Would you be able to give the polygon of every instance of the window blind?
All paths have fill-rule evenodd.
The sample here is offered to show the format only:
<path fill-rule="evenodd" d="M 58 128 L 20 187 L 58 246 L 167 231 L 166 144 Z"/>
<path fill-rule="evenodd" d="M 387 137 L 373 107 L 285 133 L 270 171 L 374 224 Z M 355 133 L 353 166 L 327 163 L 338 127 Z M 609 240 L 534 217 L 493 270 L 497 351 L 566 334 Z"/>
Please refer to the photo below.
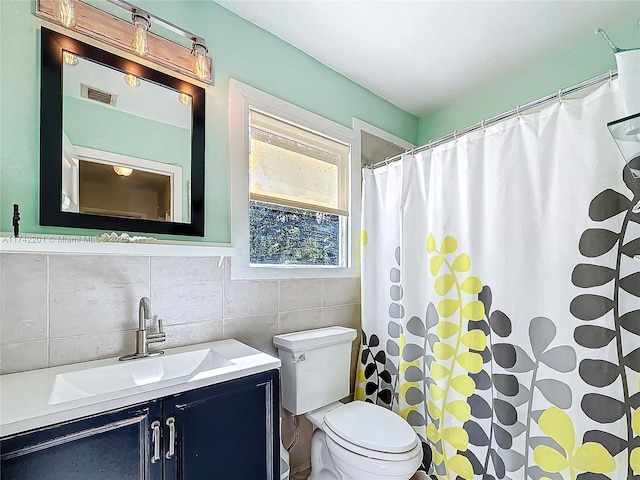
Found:
<path fill-rule="evenodd" d="M 339 215 L 348 215 L 348 166 L 350 150 L 349 146 L 313 132 L 252 109 L 251 116 L 249 177 L 250 199 Z"/>

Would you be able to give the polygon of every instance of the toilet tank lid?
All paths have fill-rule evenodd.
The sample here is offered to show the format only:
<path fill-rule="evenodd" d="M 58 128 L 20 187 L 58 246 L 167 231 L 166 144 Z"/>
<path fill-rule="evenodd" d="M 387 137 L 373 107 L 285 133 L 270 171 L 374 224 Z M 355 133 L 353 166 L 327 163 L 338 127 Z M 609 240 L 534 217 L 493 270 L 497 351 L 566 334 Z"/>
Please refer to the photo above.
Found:
<path fill-rule="evenodd" d="M 279 335 L 274 336 L 273 342 L 276 347 L 287 351 L 296 351 L 315 348 L 328 345 L 352 341 L 356 338 L 357 334 L 356 330 L 349 328 L 334 326 Z"/>

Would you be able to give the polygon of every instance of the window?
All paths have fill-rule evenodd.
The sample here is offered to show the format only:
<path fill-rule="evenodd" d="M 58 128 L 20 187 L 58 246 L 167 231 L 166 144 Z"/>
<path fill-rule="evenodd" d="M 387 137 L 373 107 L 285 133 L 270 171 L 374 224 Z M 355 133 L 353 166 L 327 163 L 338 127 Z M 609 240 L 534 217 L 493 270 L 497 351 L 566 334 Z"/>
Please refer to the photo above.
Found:
<path fill-rule="evenodd" d="M 344 250 L 342 238 L 341 216 L 250 200 L 250 263 L 268 265 L 311 265 L 342 266 L 344 262 Z"/>
<path fill-rule="evenodd" d="M 354 139 L 352 130 L 237 82 L 231 81 L 230 146 L 232 173 L 232 238 L 234 245 L 243 247 L 243 258 L 232 260 L 232 274 L 237 277 L 268 278 L 306 276 L 334 276 L 357 275 L 354 253 L 359 245 L 360 174 L 359 163 L 353 168 L 351 150 Z M 286 273 L 273 273 L 285 269 Z"/>
<path fill-rule="evenodd" d="M 343 232 L 349 213 L 349 194 L 348 187 L 350 146 L 317 134 L 293 124 L 251 109 L 250 116 L 249 188 L 250 206 L 250 264 L 344 266 L 345 261 Z"/>

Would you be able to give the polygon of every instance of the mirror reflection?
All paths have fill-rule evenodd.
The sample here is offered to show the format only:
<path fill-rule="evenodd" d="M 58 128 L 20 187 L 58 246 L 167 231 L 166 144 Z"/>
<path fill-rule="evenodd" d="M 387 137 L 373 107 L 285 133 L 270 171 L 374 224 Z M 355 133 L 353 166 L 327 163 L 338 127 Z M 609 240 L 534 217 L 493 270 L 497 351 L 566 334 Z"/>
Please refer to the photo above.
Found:
<path fill-rule="evenodd" d="M 61 211 L 115 217 L 155 220 L 161 222 L 190 223 L 192 115 L 192 100 L 189 95 L 104 65 L 78 55 L 65 51 L 63 55 L 63 142 Z"/>

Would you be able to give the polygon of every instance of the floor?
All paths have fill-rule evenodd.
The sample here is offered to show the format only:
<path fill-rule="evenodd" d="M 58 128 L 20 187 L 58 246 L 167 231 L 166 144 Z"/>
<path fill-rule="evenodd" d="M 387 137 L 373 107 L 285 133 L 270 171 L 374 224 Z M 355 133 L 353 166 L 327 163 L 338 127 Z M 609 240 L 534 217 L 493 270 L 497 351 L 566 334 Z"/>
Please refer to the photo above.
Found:
<path fill-rule="evenodd" d="M 409 480 L 429 480 L 429 478 L 426 473 L 421 471 L 422 472 L 416 472 L 416 474 Z"/>
<path fill-rule="evenodd" d="M 291 476 L 289 480 L 307 480 L 308 478 L 308 470 L 299 473 L 292 476 Z M 409 480 L 430 480 L 428 476 L 427 476 L 425 472 L 418 472 Z"/>

